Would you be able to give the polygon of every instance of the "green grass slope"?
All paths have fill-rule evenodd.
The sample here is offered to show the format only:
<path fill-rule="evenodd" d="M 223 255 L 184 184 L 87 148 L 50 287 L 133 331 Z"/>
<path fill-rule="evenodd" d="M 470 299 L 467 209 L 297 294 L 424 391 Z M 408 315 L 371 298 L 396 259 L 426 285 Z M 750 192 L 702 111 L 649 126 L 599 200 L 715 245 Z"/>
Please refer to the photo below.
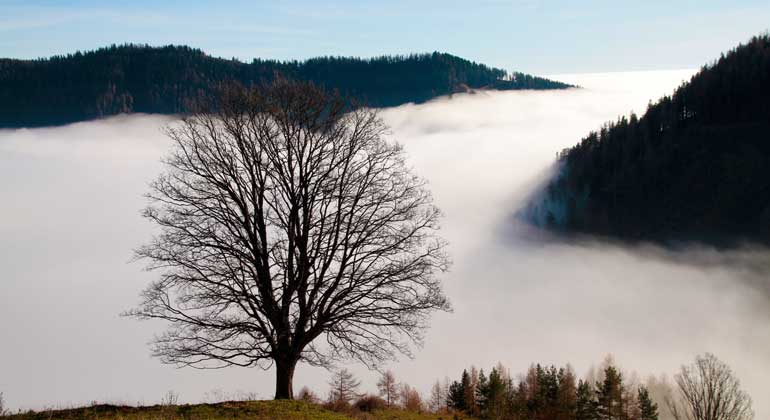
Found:
<path fill-rule="evenodd" d="M 361 412 L 341 413 L 329 410 L 321 406 L 301 401 L 282 401 L 245 401 L 210 404 L 136 407 L 108 405 L 99 405 L 70 409 L 41 411 L 12 415 L 5 418 L 15 420 L 64 420 L 77 419 L 100 420 L 266 420 L 455 420 L 455 414 L 416 413 L 397 409 L 379 410 L 366 413 Z M 458 413 L 457 419 L 471 419 Z"/>

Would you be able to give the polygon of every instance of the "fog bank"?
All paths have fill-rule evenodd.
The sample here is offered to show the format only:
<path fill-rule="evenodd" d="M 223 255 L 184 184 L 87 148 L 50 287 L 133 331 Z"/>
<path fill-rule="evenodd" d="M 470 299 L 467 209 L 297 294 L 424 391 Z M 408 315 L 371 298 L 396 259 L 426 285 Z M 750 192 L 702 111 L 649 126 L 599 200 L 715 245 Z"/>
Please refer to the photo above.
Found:
<path fill-rule="evenodd" d="M 487 369 L 499 361 L 518 374 L 532 362 L 574 365 L 580 375 L 610 352 L 623 368 L 646 374 L 672 373 L 699 354 L 709 350 L 732 366 L 754 398 L 757 418 L 770 418 L 770 404 L 762 399 L 770 365 L 770 303 L 767 292 L 768 252 L 761 250 L 721 252 L 698 247 L 675 254 L 650 246 L 629 248 L 596 242 L 569 243 L 547 239 L 517 224 L 511 216 L 552 165 L 555 154 L 607 120 L 634 110 L 641 115 L 649 102 L 677 86 L 691 71 L 551 76 L 585 88 L 565 91 L 479 92 L 381 111 L 395 138 L 404 144 L 414 171 L 428 179 L 437 203 L 445 213 L 443 235 L 449 240 L 454 266 L 445 278 L 446 291 L 456 311 L 435 316 L 425 344 L 413 360 L 404 360 L 391 366 L 397 377 L 426 393 L 435 379 L 456 376 L 471 363 Z M 208 372 L 164 366 L 150 357 L 146 342 L 164 329 L 162 323 L 142 323 L 117 316 L 138 301 L 138 293 L 154 275 L 130 260 L 133 248 L 149 240 L 153 228 L 139 216 L 147 186 L 161 168 L 158 161 L 168 145 L 159 128 L 170 121 L 167 117 L 131 116 L 48 129 L 0 131 L 0 197 L 4 197 L 0 213 L 0 328 L 4 345 L 0 347 L 0 388 L 12 408 L 80 404 L 96 401 L 156 403 L 167 390 L 177 391 L 185 402 L 220 398 L 222 393 L 255 392 L 264 399 L 272 396 L 273 372 L 237 368 Z M 304 384 L 325 395 L 327 372 L 302 365 L 297 370 L 296 390 Z M 355 365 L 366 390 L 374 390 L 375 374 Z"/>

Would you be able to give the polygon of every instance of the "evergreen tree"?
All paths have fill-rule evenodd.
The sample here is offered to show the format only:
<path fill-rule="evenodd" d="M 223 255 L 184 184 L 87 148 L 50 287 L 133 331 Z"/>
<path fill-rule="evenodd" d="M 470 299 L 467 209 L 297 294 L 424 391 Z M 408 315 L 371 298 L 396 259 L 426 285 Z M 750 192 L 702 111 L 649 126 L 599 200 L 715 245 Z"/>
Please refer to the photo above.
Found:
<path fill-rule="evenodd" d="M 485 411 L 487 406 L 488 382 L 483 370 L 484 369 L 480 369 L 478 376 L 477 385 L 475 391 L 475 402 L 478 408 L 478 411 L 481 412 Z"/>
<path fill-rule="evenodd" d="M 508 393 L 506 379 L 501 371 L 497 368 L 493 368 L 490 373 L 489 377 L 483 390 L 484 402 L 484 406 L 482 412 L 487 419 L 498 419 L 503 418 L 506 414 L 507 397 Z"/>
<path fill-rule="evenodd" d="M 471 376 L 467 370 L 463 370 L 463 374 L 460 381 L 462 382 L 463 386 L 463 405 L 465 411 L 472 413 L 476 410 L 476 390 L 473 385 L 473 381 L 471 380 Z"/>
<path fill-rule="evenodd" d="M 464 391 L 461 382 L 453 381 L 449 387 L 449 391 L 447 395 L 447 407 L 454 410 L 461 411 L 465 409 L 464 400 Z"/>
<path fill-rule="evenodd" d="M 597 412 L 599 420 L 625 420 L 626 416 L 625 403 L 623 397 L 622 374 L 613 366 L 608 366 L 604 372 L 605 377 L 603 382 L 597 384 Z"/>
<path fill-rule="evenodd" d="M 571 420 L 574 418 L 576 409 L 576 397 L 577 392 L 575 380 L 576 380 L 575 375 L 571 367 L 568 365 L 566 368 L 559 369 L 558 378 L 558 387 L 556 405 L 557 409 L 553 420 Z"/>
<path fill-rule="evenodd" d="M 647 388 L 643 386 L 641 386 L 638 391 L 638 404 L 639 408 L 640 416 L 639 420 L 658 420 L 658 408 L 657 404 L 652 401 L 649 395 Z"/>
<path fill-rule="evenodd" d="M 528 418 L 528 389 L 526 381 L 524 380 L 519 382 L 517 387 L 512 391 L 511 402 L 511 410 L 512 416 L 516 419 L 524 419 Z"/>
<path fill-rule="evenodd" d="M 471 366 L 471 371 L 469 372 L 470 378 L 470 389 L 467 391 L 468 413 L 473 416 L 478 416 L 479 412 L 479 406 L 477 392 L 479 384 L 479 371 L 475 366 Z"/>
<path fill-rule="evenodd" d="M 543 381 L 544 372 L 540 364 L 538 364 L 529 368 L 526 378 L 527 388 L 527 406 L 528 416 L 533 419 L 539 419 L 542 415 L 545 406 L 545 402 L 543 396 L 544 392 L 541 388 Z"/>
<path fill-rule="evenodd" d="M 587 381 L 579 380 L 576 392 L 576 403 L 575 420 L 597 420 L 599 417 L 594 392 L 589 382 Z"/>

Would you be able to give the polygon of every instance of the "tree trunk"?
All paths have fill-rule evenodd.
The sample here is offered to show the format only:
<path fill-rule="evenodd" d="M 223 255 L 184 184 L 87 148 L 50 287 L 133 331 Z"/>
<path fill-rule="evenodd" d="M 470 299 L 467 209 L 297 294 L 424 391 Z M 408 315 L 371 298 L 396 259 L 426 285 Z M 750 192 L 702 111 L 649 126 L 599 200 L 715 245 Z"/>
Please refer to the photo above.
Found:
<path fill-rule="evenodd" d="M 276 360 L 276 380 L 275 399 L 293 399 L 293 377 L 296 365 L 296 360 L 290 359 L 286 360 Z"/>

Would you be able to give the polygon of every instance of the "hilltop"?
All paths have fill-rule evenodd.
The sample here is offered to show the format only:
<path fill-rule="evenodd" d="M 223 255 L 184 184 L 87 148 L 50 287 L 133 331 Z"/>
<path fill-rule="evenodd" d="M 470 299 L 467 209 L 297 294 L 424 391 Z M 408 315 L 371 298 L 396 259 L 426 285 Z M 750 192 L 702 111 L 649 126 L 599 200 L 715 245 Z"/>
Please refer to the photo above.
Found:
<path fill-rule="evenodd" d="M 770 101 L 770 37 L 764 35 L 755 37 L 702 69 L 673 93 L 650 105 L 641 118 L 633 114 L 604 125 L 599 131 L 592 132 L 573 147 L 563 151 L 559 157 L 559 173 L 523 213 L 536 224 L 570 232 L 595 234 L 629 240 L 649 240 L 666 243 L 697 241 L 724 246 L 732 246 L 746 240 L 769 243 L 770 237 Z"/>
<path fill-rule="evenodd" d="M 249 85 L 268 81 L 279 74 L 288 78 L 309 81 L 340 92 L 376 107 L 395 106 L 410 102 L 419 103 L 439 96 L 479 89 L 513 90 L 518 89 L 561 89 L 571 87 L 566 84 L 517 72 L 512 73 L 444 53 L 415 54 L 402 56 L 384 56 L 366 59 L 350 57 L 322 57 L 299 61 L 281 61 L 256 59 L 249 63 L 209 56 L 199 49 L 172 45 L 160 47 L 128 44 L 85 52 L 34 60 L 0 59 L 0 127 L 30 127 L 62 124 L 130 112 L 168 114 L 185 112 L 190 100 L 210 92 L 219 82 L 233 80 Z"/>
<path fill-rule="evenodd" d="M 236 401 L 211 404 L 183 405 L 161 405 L 142 407 L 103 405 L 61 410 L 50 410 L 7 416 L 12 420 L 60 420 L 79 419 L 122 420 L 142 420 L 146 419 L 167 420 L 279 420 L 425 420 L 473 419 L 460 413 L 444 414 L 417 413 L 399 409 L 376 410 L 371 412 L 358 412 L 342 413 L 329 410 L 318 405 L 301 401 L 277 400 L 263 401 Z"/>

